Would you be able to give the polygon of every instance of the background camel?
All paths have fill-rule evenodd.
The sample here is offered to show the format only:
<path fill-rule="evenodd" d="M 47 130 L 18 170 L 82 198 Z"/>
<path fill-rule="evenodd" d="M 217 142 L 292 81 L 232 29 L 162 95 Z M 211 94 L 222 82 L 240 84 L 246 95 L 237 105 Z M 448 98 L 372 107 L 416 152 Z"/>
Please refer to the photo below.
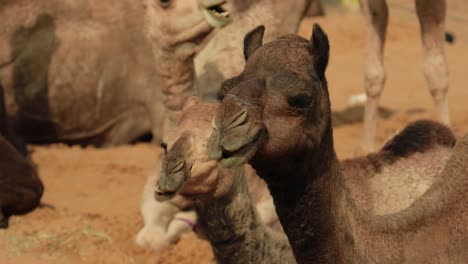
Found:
<path fill-rule="evenodd" d="M 19 138 L 17 138 L 10 126 L 6 116 L 6 112 L 4 104 L 4 96 L 3 87 L 0 85 L 0 179 L 0 228 L 7 228 L 9 224 L 9 219 L 12 215 L 25 214 L 33 210 L 39 205 L 44 189 L 43 185 L 37 174 L 36 168 L 26 156 L 27 154 L 25 146 Z"/>
<path fill-rule="evenodd" d="M 266 182 L 274 200 L 277 213 L 298 263 L 439 263 L 443 261 L 451 263 L 465 263 L 468 259 L 466 251 L 468 232 L 466 222 L 468 218 L 467 194 L 468 178 L 468 135 L 459 141 L 439 177 L 424 194 L 409 207 L 397 213 L 383 216 L 368 214 L 358 207 L 345 184 L 345 179 L 334 150 L 329 93 L 325 76 L 329 55 L 329 44 L 327 36 L 318 25 L 314 25 L 312 37 L 308 40 L 291 34 L 262 46 L 263 27 L 258 27 L 247 35 L 244 48 L 247 62 L 243 72 L 229 81 L 223 90 L 221 105 L 218 110 L 213 133 L 208 146 L 211 157 L 218 159 L 221 165 L 230 167 L 249 162 Z M 402 144 L 396 150 L 404 153 Z M 418 139 L 412 141 L 417 145 Z"/>
<path fill-rule="evenodd" d="M 55 0 L 39 1 L 23 0 L 15 1 L 5 0 L 0 6 L 0 18 L 2 22 L 2 30 L 0 34 L 0 81 L 5 86 L 7 111 L 19 135 L 29 142 L 63 142 L 84 144 L 109 145 L 127 143 L 151 130 L 152 121 L 150 113 L 158 113 L 158 81 L 154 69 L 154 63 L 149 44 L 141 30 L 144 23 L 142 16 L 144 12 L 143 6 L 132 1 L 65 1 Z"/>
<path fill-rule="evenodd" d="M 210 0 L 171 1 L 163 4 L 153 0 L 145 0 L 146 8 L 146 27 L 148 36 L 152 44 L 154 56 L 157 63 L 156 68 L 161 80 L 162 101 L 167 110 L 162 130 L 152 134 L 157 138 L 171 130 L 175 125 L 185 100 L 192 95 L 196 95 L 208 101 L 214 101 L 220 85 L 223 80 L 239 73 L 244 63 L 241 51 L 243 36 L 253 27 L 261 23 L 268 25 L 274 28 L 266 38 L 273 39 L 284 34 L 296 32 L 300 22 L 304 15 L 309 1 L 297 0 L 287 2 L 275 0 L 247 1 L 243 0 Z M 207 15 L 215 13 L 214 18 L 221 17 L 221 21 L 213 22 L 212 17 L 208 16 L 207 22 L 201 23 Z M 200 5 L 205 5 L 208 11 L 204 13 L 198 12 Z M 182 23 L 179 17 L 186 12 L 187 19 Z"/>
<path fill-rule="evenodd" d="M 415 0 L 416 6 L 416 11 L 420 25 L 423 48 L 423 67 L 429 90 L 433 98 L 435 106 L 435 113 L 438 120 L 445 124 L 450 124 L 450 120 L 447 95 L 448 91 L 448 71 L 444 49 L 445 20 L 446 12 L 446 0 Z M 383 60 L 383 54 L 388 21 L 388 8 L 386 0 L 360 0 L 363 14 L 368 28 L 368 46 L 365 70 L 365 89 L 367 97 L 364 119 L 364 128 L 360 148 L 360 152 L 368 152 L 373 150 L 375 141 L 378 116 L 378 109 L 380 96 L 383 90 L 386 78 Z"/>
<path fill-rule="evenodd" d="M 3 22 L 0 34 L 0 80 L 6 91 L 7 110 L 19 134 L 29 142 L 60 142 L 101 145 L 107 146 L 131 142 L 145 134 L 152 133 L 156 141 L 161 138 L 167 108 L 175 107 L 168 99 L 168 93 L 178 92 L 190 86 L 170 82 L 192 82 L 197 77 L 212 92 L 223 77 L 233 69 L 240 70 L 242 65 L 230 47 L 242 44 L 237 42 L 227 43 L 228 39 L 242 41 L 242 35 L 250 28 L 235 20 L 243 18 L 244 14 L 253 18 L 258 17 L 257 23 L 273 25 L 269 16 L 260 13 L 261 7 L 252 11 L 253 1 L 192 0 L 188 1 L 118 1 L 59 1 L 3 0 L 0 9 L 0 18 Z M 155 44 L 145 36 L 145 27 L 158 31 L 158 44 L 181 45 L 187 47 L 208 47 L 197 61 L 198 77 L 186 73 L 182 65 L 180 69 L 172 63 L 171 57 L 176 58 L 181 54 L 173 50 L 165 50 L 167 56 L 158 56 L 155 61 L 151 51 Z M 288 5 L 292 13 L 281 12 L 281 17 L 288 19 L 288 23 L 278 29 L 282 34 L 286 30 L 291 33 L 296 31 L 307 1 L 297 0 Z M 271 15 L 279 14 L 284 2 L 263 0 L 254 6 L 271 6 L 276 13 L 267 12 Z M 154 12 L 167 22 L 157 29 L 151 20 L 146 22 L 144 14 Z M 168 79 L 163 70 L 172 68 L 177 79 Z M 215 26 L 222 26 L 232 22 L 232 27 L 213 31 Z M 176 105 L 187 98 L 183 96 L 176 96 Z M 222 39 L 233 32 L 240 37 Z M 232 16 L 227 21 L 220 14 Z"/>

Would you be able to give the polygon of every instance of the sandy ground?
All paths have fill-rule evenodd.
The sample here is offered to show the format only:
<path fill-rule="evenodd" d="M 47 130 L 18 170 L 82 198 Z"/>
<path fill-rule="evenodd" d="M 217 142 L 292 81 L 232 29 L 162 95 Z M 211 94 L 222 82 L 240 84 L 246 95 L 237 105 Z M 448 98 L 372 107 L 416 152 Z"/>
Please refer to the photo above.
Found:
<path fill-rule="evenodd" d="M 140 249 L 134 244 L 134 236 L 142 225 L 139 213 L 140 193 L 147 176 L 158 159 L 160 154 L 158 148 L 149 144 L 140 144 L 107 149 L 69 147 L 61 145 L 43 146 L 32 146 L 34 161 L 38 164 L 40 174 L 47 188 L 42 201 L 47 205 L 26 216 L 12 218 L 10 230 L 0 232 L 0 264 L 41 263 L 210 263 L 213 257 L 208 244 L 189 234 L 167 252 L 156 253 Z M 378 139 L 380 143 L 413 120 L 432 117 L 432 102 L 422 73 L 419 28 L 412 6 L 407 0 L 392 0 L 390 4 L 391 14 L 385 60 L 387 69 L 387 85 L 382 97 L 382 105 L 397 110 L 397 114 L 379 124 Z M 358 12 L 329 11 L 328 17 L 304 21 L 300 34 L 308 37 L 313 22 L 319 22 L 329 35 L 332 49 L 328 75 L 333 107 L 337 110 L 346 107 L 349 96 L 363 92 L 363 68 L 366 36 L 363 20 Z M 468 20 L 462 17 L 468 10 L 468 2 L 461 0 L 451 0 L 449 5 L 447 27 L 457 38 L 454 45 L 445 44 L 450 70 L 450 107 L 455 132 L 459 136 L 468 132 L 468 88 L 465 83 L 468 63 Z M 340 158 L 351 157 L 359 141 L 362 123 L 335 128 L 335 139 L 337 152 Z"/>

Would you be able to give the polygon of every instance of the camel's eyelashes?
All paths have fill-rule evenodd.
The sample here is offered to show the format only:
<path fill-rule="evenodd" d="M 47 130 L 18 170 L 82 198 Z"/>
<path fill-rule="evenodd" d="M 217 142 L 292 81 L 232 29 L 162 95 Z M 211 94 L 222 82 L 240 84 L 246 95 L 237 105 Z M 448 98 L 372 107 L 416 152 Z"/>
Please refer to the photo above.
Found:
<path fill-rule="evenodd" d="M 162 143 L 161 141 L 160 146 L 164 151 L 167 155 L 167 145 L 168 147 L 167 143 L 163 142 Z"/>
<path fill-rule="evenodd" d="M 173 0 L 159 0 L 159 3 L 161 7 L 165 8 L 169 7 L 172 1 Z"/>
<path fill-rule="evenodd" d="M 305 94 L 298 94 L 300 95 L 289 96 L 287 100 L 289 105 L 290 106 L 294 108 L 303 108 L 308 107 L 312 100 L 312 97 Z"/>

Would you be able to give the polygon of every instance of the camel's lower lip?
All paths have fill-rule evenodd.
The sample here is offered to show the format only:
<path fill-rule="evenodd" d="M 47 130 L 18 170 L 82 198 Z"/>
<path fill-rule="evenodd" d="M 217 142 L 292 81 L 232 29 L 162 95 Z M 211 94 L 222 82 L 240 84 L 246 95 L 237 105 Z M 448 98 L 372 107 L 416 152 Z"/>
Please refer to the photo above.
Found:
<path fill-rule="evenodd" d="M 166 201 L 171 199 L 175 196 L 177 192 L 173 191 L 163 191 L 161 190 L 157 187 L 154 192 L 155 199 L 160 202 Z"/>
<path fill-rule="evenodd" d="M 223 8 L 225 1 L 219 1 L 219 3 L 212 5 L 206 6 L 202 6 L 202 12 L 206 20 L 211 26 L 216 28 L 223 27 L 230 23 L 232 20 L 228 11 Z"/>
<path fill-rule="evenodd" d="M 246 144 L 238 150 L 234 152 L 223 152 L 222 156 L 218 162 L 221 167 L 230 168 L 238 166 L 241 166 L 248 163 L 251 158 L 253 157 L 257 150 L 258 149 L 260 134 L 256 136 L 254 140 Z"/>

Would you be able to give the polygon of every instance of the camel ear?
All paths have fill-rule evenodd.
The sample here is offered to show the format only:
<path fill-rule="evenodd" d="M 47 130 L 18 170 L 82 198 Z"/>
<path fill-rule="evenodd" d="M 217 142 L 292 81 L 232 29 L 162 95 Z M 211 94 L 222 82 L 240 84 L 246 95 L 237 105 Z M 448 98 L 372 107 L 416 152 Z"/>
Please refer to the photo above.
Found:
<path fill-rule="evenodd" d="M 184 111 L 190 107 L 200 103 L 200 99 L 199 98 L 195 96 L 192 96 L 185 100 L 182 110 L 183 111 Z"/>
<path fill-rule="evenodd" d="M 329 59 L 329 49 L 330 51 L 329 41 L 327 35 L 318 24 L 315 23 L 313 26 L 312 37 L 311 35 L 310 43 L 313 56 L 313 64 L 316 71 L 319 75 L 322 79 L 325 75 L 325 71 L 327 67 Z"/>
<path fill-rule="evenodd" d="M 254 51 L 262 45 L 265 28 L 263 25 L 260 25 L 245 35 L 244 40 L 244 56 L 246 60 L 252 55 Z"/>

